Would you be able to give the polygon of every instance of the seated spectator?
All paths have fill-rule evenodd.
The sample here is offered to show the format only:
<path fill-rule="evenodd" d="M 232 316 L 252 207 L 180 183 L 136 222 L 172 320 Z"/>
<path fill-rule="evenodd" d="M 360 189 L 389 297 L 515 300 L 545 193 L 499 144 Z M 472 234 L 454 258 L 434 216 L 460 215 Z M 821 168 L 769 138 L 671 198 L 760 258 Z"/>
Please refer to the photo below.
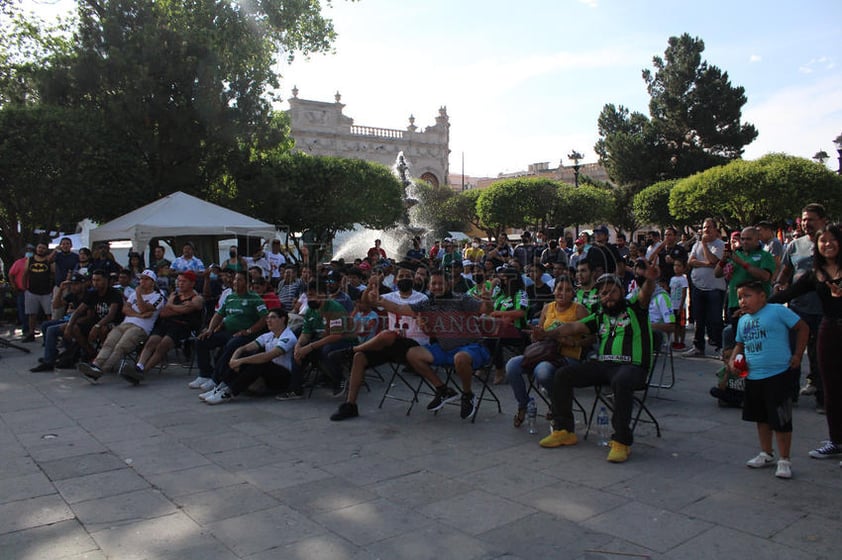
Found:
<path fill-rule="evenodd" d="M 264 330 L 267 311 L 265 304 L 260 296 L 248 290 L 247 272 L 240 271 L 233 274 L 232 291 L 226 298 L 222 306 L 214 314 L 207 328 L 197 336 L 196 351 L 199 372 L 197 378 L 188 384 L 188 388 L 208 391 L 215 388 L 228 361 L 236 349 L 250 342 Z M 223 348 L 215 364 L 211 364 L 211 349 Z"/>
<path fill-rule="evenodd" d="M 297 300 L 302 292 L 306 291 L 306 286 L 297 277 L 297 268 L 293 265 L 287 265 L 283 270 L 282 276 L 277 287 L 277 293 L 282 304 L 285 310 L 291 313 Z"/>
<path fill-rule="evenodd" d="M 133 369 L 128 369 L 120 374 L 130 382 L 136 384 L 144 380 L 144 372 L 153 368 L 162 362 L 170 350 L 197 332 L 201 327 L 204 303 L 203 298 L 195 290 L 196 274 L 189 270 L 177 276 L 176 283 L 176 291 L 168 297 L 167 301 L 160 313 L 160 320 L 155 324 Z"/>
<path fill-rule="evenodd" d="M 527 316 L 529 308 L 529 301 L 521 279 L 521 275 L 513 268 L 503 267 L 492 282 L 501 289 L 492 297 L 492 311 L 490 315 L 501 322 L 505 326 L 508 334 L 501 342 L 520 351 L 525 344 L 524 331 L 527 326 Z M 498 352 L 493 356 L 495 370 L 494 385 L 505 383 L 505 365 L 502 352 Z"/>
<path fill-rule="evenodd" d="M 150 259 L 150 264 L 149 268 L 154 271 L 158 271 L 160 267 L 165 263 L 168 267 L 172 264 L 169 260 L 165 258 L 165 249 L 159 245 L 155 245 L 152 249 L 152 256 Z"/>
<path fill-rule="evenodd" d="M 194 255 L 195 248 L 192 242 L 187 241 L 182 247 L 182 254 L 173 261 L 170 268 L 177 274 L 179 274 L 188 270 L 191 270 L 197 274 L 203 273 L 205 269 L 204 262 Z"/>
<path fill-rule="evenodd" d="M 576 270 L 577 291 L 574 299 L 578 303 L 582 304 L 592 312 L 594 312 L 598 309 L 599 301 L 599 294 L 596 288 L 595 283 L 596 277 L 594 276 L 589 262 L 585 260 L 578 263 Z"/>
<path fill-rule="evenodd" d="M 421 263 L 425 258 L 425 252 L 421 245 L 421 240 L 419 236 L 414 236 L 412 240 L 412 246 L 407 252 L 406 256 L 406 260 L 416 265 Z"/>
<path fill-rule="evenodd" d="M 93 270 L 102 270 L 106 272 L 109 277 L 117 274 L 122 267 L 117 263 L 113 254 L 110 250 L 110 245 L 106 242 L 102 242 L 94 245 L 89 266 Z"/>
<path fill-rule="evenodd" d="M 91 266 L 92 262 L 92 253 L 90 249 L 86 247 L 81 247 L 78 253 L 79 257 L 79 261 L 73 271 L 89 276 L 92 276 L 94 268 Z"/>
<path fill-rule="evenodd" d="M 113 287 L 119 291 L 124 299 L 125 300 L 135 292 L 135 288 L 131 284 L 132 276 L 128 269 L 122 269 L 117 275 L 117 280 Z M 156 288 L 157 286 L 157 280 L 156 282 Z"/>
<path fill-rule="evenodd" d="M 580 320 L 589 314 L 587 308 L 574 301 L 574 289 L 572 280 L 568 275 L 557 278 L 553 294 L 555 301 L 544 304 L 538 323 L 532 330 L 532 341 L 536 342 L 553 337 L 552 331 L 562 324 Z M 522 366 L 523 355 L 512 357 L 506 364 L 506 376 L 518 404 L 518 409 L 513 421 L 514 427 L 520 427 L 525 418 L 528 401 L 527 389 L 523 376 L 525 372 Z M 564 365 L 578 364 L 582 356 L 584 340 L 559 339 L 559 355 L 564 357 Z M 537 364 L 532 372 L 539 386 L 551 392 L 553 377 L 558 367 L 555 363 L 545 361 Z"/>
<path fill-rule="evenodd" d="M 133 251 L 128 252 L 128 265 L 123 269 L 129 274 L 129 284 L 132 288 L 136 288 L 139 283 L 141 274 L 146 268 L 143 256 L 140 252 Z"/>
<path fill-rule="evenodd" d="M 387 259 L 387 255 L 385 251 L 381 246 L 382 243 L 380 239 L 375 239 L 374 246 L 369 249 L 367 253 L 367 257 L 374 263 L 376 263 L 381 260 Z"/>
<path fill-rule="evenodd" d="M 379 333 L 370 340 L 353 346 L 349 351 L 353 357 L 346 402 L 339 406 L 339 410 L 331 416 L 331 420 L 339 421 L 358 416 L 357 397 L 364 380 L 364 373 L 367 368 L 390 362 L 407 364 L 406 355 L 410 348 L 429 342 L 429 338 L 418 323 L 414 314 L 400 314 L 387 310 L 386 325 Z M 413 289 L 414 284 L 412 266 L 409 262 L 399 263 L 396 283 L 399 290 L 382 295 L 382 299 L 395 305 L 409 305 L 427 300 L 427 296 Z M 360 302 L 371 304 L 379 290 L 378 281 L 372 279 Z"/>
<path fill-rule="evenodd" d="M 554 279 L 552 285 L 546 282 L 547 277 L 544 266 L 540 263 L 536 263 L 527 267 L 526 273 L 532 281 L 532 284 L 526 288 L 526 294 L 529 302 L 528 321 L 532 321 L 540 315 L 544 306 L 554 300 Z"/>
<path fill-rule="evenodd" d="M 64 334 L 64 328 L 75 309 L 81 304 L 89 284 L 88 278 L 76 272 L 70 280 L 63 281 L 54 297 L 53 309 L 63 309 L 67 312 L 64 317 L 56 320 L 46 321 L 40 326 L 44 341 L 44 354 L 38 365 L 30 369 L 31 372 L 53 371 L 58 355 L 58 345 Z M 60 298 L 61 302 L 55 300 Z"/>
<path fill-rule="evenodd" d="M 66 359 L 57 361 L 56 367 L 71 367 L 76 363 L 75 356 L 81 350 L 82 360 L 91 360 L 96 354 L 94 347 L 104 341 L 106 337 L 115 324 L 122 320 L 122 315 L 121 311 L 125 302 L 119 292 L 110 285 L 105 272 L 101 270 L 94 270 L 91 276 L 91 288 L 86 291 L 80 304 L 74 311 L 65 325 L 63 335 L 65 341 L 76 344 L 76 350 L 66 351 L 67 355 Z"/>
<path fill-rule="evenodd" d="M 272 309 L 281 307 L 281 303 L 277 295 L 271 288 L 271 284 L 266 278 L 258 278 L 251 283 L 251 290 L 261 296 L 267 309 Z"/>
<path fill-rule="evenodd" d="M 210 406 L 230 401 L 246 390 L 256 381 L 262 378 L 270 392 L 280 393 L 288 389 L 292 379 L 292 354 L 298 339 L 287 326 L 288 315 L 283 309 L 273 308 L 266 314 L 266 324 L 269 330 L 253 341 L 236 349 L 230 358 L 222 374 L 220 384 L 209 392 L 201 394 L 200 398 Z"/>
<path fill-rule="evenodd" d="M 90 363 L 81 362 L 78 367 L 81 373 L 91 380 L 96 381 L 106 372 L 114 371 L 124 356 L 139 346 L 149 335 L 165 302 L 163 295 L 155 288 L 156 274 L 150 270 L 145 270 L 141 276 L 141 282 L 136 291 L 126 302 L 123 306 L 124 320 L 109 332 L 98 354 Z"/>

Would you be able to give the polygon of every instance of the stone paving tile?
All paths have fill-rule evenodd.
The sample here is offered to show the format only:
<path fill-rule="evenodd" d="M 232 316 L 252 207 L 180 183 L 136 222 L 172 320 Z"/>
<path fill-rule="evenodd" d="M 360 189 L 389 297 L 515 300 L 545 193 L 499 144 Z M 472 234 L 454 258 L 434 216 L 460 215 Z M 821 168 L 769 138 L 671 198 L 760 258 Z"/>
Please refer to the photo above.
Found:
<path fill-rule="evenodd" d="M 637 503 L 631 502 L 585 521 L 581 524 L 595 531 L 603 532 L 641 546 L 645 546 L 659 552 L 665 552 L 708 530 L 713 525 L 681 514 Z"/>
<path fill-rule="evenodd" d="M 248 470 L 238 471 L 238 474 L 256 486 L 265 491 L 272 491 L 309 482 L 332 478 L 332 474 L 323 469 L 304 461 L 293 461 L 291 462 L 279 462 Z"/>
<path fill-rule="evenodd" d="M 767 502 L 760 496 L 756 496 L 750 501 L 741 496 L 726 492 L 715 492 L 701 500 L 695 502 L 682 509 L 681 513 L 693 517 L 721 524 L 727 527 L 764 538 L 768 538 L 792 524 L 803 518 L 806 514 L 784 506 L 776 506 Z M 767 512 L 774 507 L 776 515 L 771 520 Z"/>
<path fill-rule="evenodd" d="M 558 478 L 535 470 L 516 465 L 501 464 L 460 476 L 456 479 L 480 489 L 493 489 L 494 493 L 505 498 L 512 498 L 558 482 Z"/>
<path fill-rule="evenodd" d="M 476 484 L 451 479 L 440 474 L 427 471 L 418 471 L 383 481 L 370 484 L 366 488 L 375 492 L 380 496 L 390 501 L 416 508 L 469 492 L 475 488 Z"/>
<path fill-rule="evenodd" d="M 158 428 L 144 421 L 134 418 L 127 418 L 124 414 L 99 423 L 100 418 L 95 418 L 90 422 L 83 424 L 92 436 L 104 444 L 121 443 L 132 441 L 144 440 L 155 437 L 163 437 L 165 433 Z"/>
<path fill-rule="evenodd" d="M 73 512 L 57 493 L 44 496 L 36 497 L 0 504 L 0 534 L 8 533 L 50 524 L 74 518 Z"/>
<path fill-rule="evenodd" d="M 344 477 L 352 483 L 358 485 L 364 485 L 405 475 L 419 470 L 416 466 L 407 461 L 402 461 L 380 455 L 375 454 L 364 456 L 358 456 L 342 462 L 322 466 L 322 469 L 336 476 Z"/>
<path fill-rule="evenodd" d="M 443 523 L 472 535 L 477 535 L 535 513 L 534 509 L 500 497 L 485 491 L 473 490 L 473 491 L 428 505 L 419 509 L 420 512 Z"/>
<path fill-rule="evenodd" d="M 68 457 L 40 463 L 40 466 L 50 479 L 55 481 L 83 476 L 127 467 L 126 463 L 114 454 L 105 452 Z"/>
<path fill-rule="evenodd" d="M 434 524 L 407 534 L 403 534 L 376 542 L 366 547 L 376 558 L 404 558 L 416 560 L 439 560 L 445 558 L 457 558 L 461 560 L 468 560 L 490 558 L 496 556 L 497 551 L 496 547 L 487 543 L 480 537 L 471 537 L 449 527 L 438 524 Z"/>
<path fill-rule="evenodd" d="M 140 440 L 112 443 L 111 448 L 128 464 L 145 476 L 194 467 L 209 464 L 208 459 L 177 441 L 164 435 L 163 437 L 152 437 Z"/>
<path fill-rule="evenodd" d="M 825 558 L 830 559 L 838 557 L 839 551 L 839 536 L 842 531 L 842 522 L 838 505 L 839 501 L 838 494 L 834 497 L 837 504 L 836 515 L 832 517 L 815 514 L 809 514 L 783 529 L 771 538 L 772 542 L 779 543 L 812 555 L 816 558 Z"/>
<path fill-rule="evenodd" d="M 146 480 L 170 497 L 174 497 L 240 484 L 246 480 L 242 477 L 214 464 L 209 464 L 192 468 L 162 473 L 147 475 Z"/>
<path fill-rule="evenodd" d="M 151 489 L 145 489 L 76 503 L 71 506 L 80 522 L 84 524 L 87 530 L 92 533 L 104 529 L 127 524 L 141 520 L 166 516 L 177 511 L 177 507 L 162 494 L 158 491 Z"/>
<path fill-rule="evenodd" d="M 0 479 L 0 503 L 12 502 L 28 498 L 55 494 L 56 488 L 53 484 L 42 472 L 38 471 L 29 474 Z"/>
<path fill-rule="evenodd" d="M 683 560 L 690 557 L 702 560 L 717 560 L 735 558 L 762 558 L 766 560 L 803 560 L 823 558 L 814 554 L 775 544 L 768 540 L 743 533 L 737 530 L 721 526 L 717 526 L 669 551 L 663 558 L 671 560 Z M 824 557 L 829 559 L 836 556 L 838 545 L 834 549 L 834 554 Z"/>
<path fill-rule="evenodd" d="M 48 461 L 78 455 L 107 452 L 107 448 L 99 441 L 91 436 L 87 431 L 75 425 L 71 425 L 54 430 L 49 433 L 33 432 L 21 434 L 20 439 L 26 450 L 36 461 Z"/>
<path fill-rule="evenodd" d="M 203 526 L 213 522 L 238 516 L 248 513 L 272 508 L 281 504 L 278 500 L 260 489 L 248 483 L 243 483 L 217 489 L 180 496 L 173 499 L 189 516 Z"/>
<path fill-rule="evenodd" d="M 304 516 L 283 505 L 274 508 L 250 513 L 209 524 L 206 528 L 214 537 L 239 556 L 247 556 L 325 534 L 325 529 Z"/>
<path fill-rule="evenodd" d="M 552 484 L 512 498 L 516 502 L 551 514 L 563 519 L 574 522 L 581 522 L 625 504 L 628 500 L 611 493 L 561 481 L 557 481 Z"/>
<path fill-rule="evenodd" d="M 70 504 L 126 493 L 149 488 L 150 484 L 132 469 L 128 468 L 124 468 L 78 477 L 59 480 L 55 482 L 55 486 L 66 501 Z"/>
<path fill-rule="evenodd" d="M 195 435 L 190 435 L 191 430 L 185 433 L 180 432 L 171 428 L 166 429 L 167 434 L 181 439 L 187 447 L 201 454 L 206 454 L 232 450 L 254 446 L 260 442 L 248 436 L 236 432 L 228 431 L 223 431 L 220 433 L 209 432 L 207 425 L 202 425 L 200 430 L 197 427 Z"/>
<path fill-rule="evenodd" d="M 40 472 L 40 468 L 28 455 L 20 454 L 14 454 L 9 450 L 4 449 L 2 454 L 0 454 L 0 480 L 7 478 L 12 478 Z M 19 449 L 19 453 L 25 453 L 24 449 Z"/>
<path fill-rule="evenodd" d="M 109 558 L 123 560 L 172 560 L 176 559 L 231 560 L 238 558 L 225 544 L 220 542 L 180 511 L 166 516 L 107 528 L 91 534 L 93 538 Z"/>
<path fill-rule="evenodd" d="M 56 410 L 54 406 L 50 403 L 44 403 L 47 405 L 34 408 L 28 408 L 20 410 L 14 410 L 0 413 L 0 417 L 5 424 L 12 430 L 23 433 L 33 432 L 50 433 L 63 427 L 74 423 L 70 417 Z"/>
<path fill-rule="evenodd" d="M 93 554 L 98 552 L 98 546 L 77 520 L 70 519 L 5 534 L 0 536 L 0 557 L 9 559 L 24 560 L 66 559 L 86 554 Z"/>
<path fill-rule="evenodd" d="M 255 445 L 250 447 L 234 449 L 206 455 L 208 460 L 230 471 L 234 472 L 251 469 L 290 459 L 288 454 L 274 448 L 268 445 Z"/>
<path fill-rule="evenodd" d="M 314 520 L 321 525 L 358 545 L 363 546 L 395 536 L 416 532 L 421 528 L 432 523 L 432 519 L 408 508 L 379 499 L 312 516 Z"/>
<path fill-rule="evenodd" d="M 350 483 L 344 478 L 334 477 L 282 488 L 270 493 L 284 504 L 305 515 L 311 516 L 317 514 L 345 508 L 378 499 L 378 495 L 370 488 L 363 488 Z"/>
<path fill-rule="evenodd" d="M 679 511 L 686 506 L 704 498 L 718 489 L 705 487 L 672 477 L 666 477 L 659 473 L 648 473 L 628 479 L 606 487 L 605 491 L 625 498 L 631 501 L 638 501 L 658 508 Z"/>

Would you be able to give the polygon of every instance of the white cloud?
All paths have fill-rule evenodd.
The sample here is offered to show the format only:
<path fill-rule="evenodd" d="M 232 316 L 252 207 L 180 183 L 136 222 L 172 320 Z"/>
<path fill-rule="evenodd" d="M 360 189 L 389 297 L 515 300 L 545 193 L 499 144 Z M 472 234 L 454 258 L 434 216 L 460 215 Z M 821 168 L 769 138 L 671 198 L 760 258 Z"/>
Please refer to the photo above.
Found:
<path fill-rule="evenodd" d="M 756 54 L 752 54 L 749 59 L 750 64 L 751 63 L 754 63 L 762 61 L 762 57 L 761 56 Z"/>

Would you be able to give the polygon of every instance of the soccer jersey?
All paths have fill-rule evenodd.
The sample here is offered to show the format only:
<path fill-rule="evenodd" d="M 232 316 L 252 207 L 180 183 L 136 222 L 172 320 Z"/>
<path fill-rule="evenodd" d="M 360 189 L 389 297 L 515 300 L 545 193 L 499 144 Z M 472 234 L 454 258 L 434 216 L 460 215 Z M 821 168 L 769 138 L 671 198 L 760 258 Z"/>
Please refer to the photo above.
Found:
<path fill-rule="evenodd" d="M 227 296 L 224 303 L 217 313 L 223 317 L 224 328 L 230 332 L 236 332 L 247 329 L 269 312 L 261 296 L 248 290 L 244 295 L 240 295 L 234 292 Z"/>
<path fill-rule="evenodd" d="M 582 320 L 592 333 L 598 335 L 598 360 L 605 362 L 640 366 L 648 371 L 651 365 L 653 348 L 651 327 L 648 318 L 648 309 L 641 308 L 637 294 L 630 300 L 623 300 L 618 304 L 624 309 L 614 316 L 602 311 L 592 314 Z"/>
<path fill-rule="evenodd" d="M 272 359 L 272 363 L 285 368 L 290 371 L 292 371 L 293 350 L 297 341 L 295 334 L 287 327 L 277 338 L 271 331 L 263 334 L 256 338 L 254 341 L 262 350 L 269 351 L 275 348 L 280 348 L 282 353 Z"/>

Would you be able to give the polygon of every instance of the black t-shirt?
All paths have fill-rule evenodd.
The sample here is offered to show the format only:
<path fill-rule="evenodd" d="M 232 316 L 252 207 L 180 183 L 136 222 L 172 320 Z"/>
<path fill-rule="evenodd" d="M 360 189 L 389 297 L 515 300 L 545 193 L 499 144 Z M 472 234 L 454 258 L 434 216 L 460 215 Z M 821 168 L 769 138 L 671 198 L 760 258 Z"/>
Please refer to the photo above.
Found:
<path fill-rule="evenodd" d="M 554 301 L 553 289 L 548 284 L 544 284 L 539 287 L 534 283 L 526 288 L 526 292 L 529 300 L 529 311 L 528 318 L 534 318 L 539 316 L 545 304 Z"/>
<path fill-rule="evenodd" d="M 109 287 L 105 294 L 101 296 L 97 290 L 92 288 L 87 291 L 84 297 L 83 302 L 89 309 L 93 310 L 96 320 L 100 320 L 108 314 L 110 305 L 116 303 L 121 310 L 124 301 L 120 293 L 114 287 Z M 120 312 L 115 320 L 120 320 Z"/>
<path fill-rule="evenodd" d="M 27 262 L 28 272 L 28 291 L 37 295 L 46 295 L 52 293 L 53 283 L 52 273 L 50 263 L 46 258 L 43 260 L 38 260 L 34 257 L 30 257 Z"/>
<path fill-rule="evenodd" d="M 589 249 L 586 259 L 589 263 L 592 271 L 597 267 L 600 267 L 604 273 L 615 273 L 617 268 L 617 264 L 621 259 L 620 255 L 615 246 L 609 244 L 602 246 L 594 244 Z"/>

